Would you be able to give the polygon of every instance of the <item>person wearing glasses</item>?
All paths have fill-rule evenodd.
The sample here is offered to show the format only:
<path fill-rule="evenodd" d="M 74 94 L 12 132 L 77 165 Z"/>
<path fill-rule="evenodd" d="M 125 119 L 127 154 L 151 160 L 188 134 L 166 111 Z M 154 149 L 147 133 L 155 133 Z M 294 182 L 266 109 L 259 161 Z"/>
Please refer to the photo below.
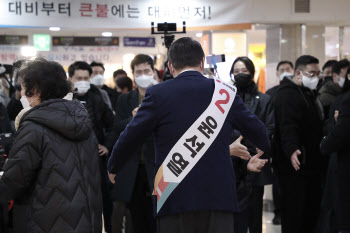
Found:
<path fill-rule="evenodd" d="M 320 71 L 319 62 L 317 58 L 307 55 L 299 57 L 296 62 L 293 81 L 289 79 L 283 79 L 281 86 L 278 90 L 273 101 L 275 109 L 275 138 L 277 141 L 274 149 L 277 151 L 274 161 L 277 167 L 280 181 L 282 233 L 294 233 L 313 232 L 317 222 L 320 209 L 322 193 L 321 189 L 322 179 L 325 173 L 324 162 L 320 152 L 320 144 L 322 137 L 322 131 L 323 111 L 315 90 L 319 81 Z M 299 86 L 295 83 L 300 81 Z"/>

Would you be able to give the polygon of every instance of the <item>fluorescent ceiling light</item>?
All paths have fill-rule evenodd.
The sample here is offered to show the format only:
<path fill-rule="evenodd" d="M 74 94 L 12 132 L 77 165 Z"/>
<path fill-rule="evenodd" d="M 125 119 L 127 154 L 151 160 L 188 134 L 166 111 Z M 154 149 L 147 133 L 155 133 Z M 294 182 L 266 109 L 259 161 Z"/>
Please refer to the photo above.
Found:
<path fill-rule="evenodd" d="M 26 57 L 31 57 L 36 56 L 37 52 L 37 49 L 35 47 L 31 46 L 25 46 L 21 47 L 21 54 Z"/>
<path fill-rule="evenodd" d="M 49 30 L 52 31 L 60 31 L 60 27 L 49 27 Z"/>
<path fill-rule="evenodd" d="M 104 32 L 103 31 L 102 36 L 107 37 L 111 37 L 112 36 L 112 32 Z"/>

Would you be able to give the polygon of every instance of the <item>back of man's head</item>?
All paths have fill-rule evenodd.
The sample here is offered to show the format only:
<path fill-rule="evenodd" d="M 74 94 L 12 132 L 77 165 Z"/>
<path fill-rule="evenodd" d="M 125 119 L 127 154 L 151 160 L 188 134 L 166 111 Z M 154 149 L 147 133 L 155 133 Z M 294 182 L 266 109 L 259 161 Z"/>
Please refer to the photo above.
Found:
<path fill-rule="evenodd" d="M 139 54 L 135 56 L 131 63 L 131 68 L 133 73 L 134 73 L 135 67 L 136 65 L 143 64 L 145 63 L 150 65 L 151 69 L 154 70 L 154 63 L 153 59 L 149 56 L 144 54 Z"/>
<path fill-rule="evenodd" d="M 332 73 L 338 74 L 339 75 L 342 69 L 345 68 L 349 67 L 350 65 L 350 63 L 348 59 L 344 59 L 342 60 L 341 60 L 333 64 L 332 69 Z"/>
<path fill-rule="evenodd" d="M 73 77 L 76 70 L 87 70 L 91 76 L 92 73 L 92 69 L 91 66 L 87 63 L 83 61 L 77 61 L 75 62 L 69 66 L 68 71 L 69 77 Z"/>
<path fill-rule="evenodd" d="M 189 37 L 185 37 L 177 40 L 170 46 L 168 53 L 168 58 L 174 69 L 179 70 L 189 67 L 199 67 L 205 55 L 200 43 L 196 41 Z"/>
<path fill-rule="evenodd" d="M 133 86 L 133 82 L 132 81 L 129 77 L 126 76 L 124 77 L 119 78 L 116 82 L 116 84 L 120 89 L 125 90 L 123 89 L 127 88 L 128 92 L 132 91 Z"/>
<path fill-rule="evenodd" d="M 301 70 L 305 69 L 306 66 L 310 64 L 319 64 L 319 60 L 316 58 L 310 55 L 302 55 L 304 56 L 300 56 L 296 61 L 295 66 L 295 73 L 297 70 Z"/>

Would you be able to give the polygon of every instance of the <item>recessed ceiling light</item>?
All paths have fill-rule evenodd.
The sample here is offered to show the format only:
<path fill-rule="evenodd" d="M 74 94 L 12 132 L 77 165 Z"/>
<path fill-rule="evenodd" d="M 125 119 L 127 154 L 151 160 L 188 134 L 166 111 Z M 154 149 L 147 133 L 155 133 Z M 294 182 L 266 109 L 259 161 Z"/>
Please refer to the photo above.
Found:
<path fill-rule="evenodd" d="M 37 52 L 37 49 L 35 47 L 31 46 L 23 46 L 21 49 L 21 54 L 26 57 L 31 57 L 36 56 Z"/>
<path fill-rule="evenodd" d="M 49 30 L 52 31 L 60 31 L 60 27 L 50 27 Z"/>
<path fill-rule="evenodd" d="M 199 38 L 203 36 L 203 33 L 196 33 L 196 37 L 200 37 Z"/>
<path fill-rule="evenodd" d="M 102 36 L 107 37 L 111 37 L 112 36 L 112 32 L 104 32 L 103 31 Z"/>

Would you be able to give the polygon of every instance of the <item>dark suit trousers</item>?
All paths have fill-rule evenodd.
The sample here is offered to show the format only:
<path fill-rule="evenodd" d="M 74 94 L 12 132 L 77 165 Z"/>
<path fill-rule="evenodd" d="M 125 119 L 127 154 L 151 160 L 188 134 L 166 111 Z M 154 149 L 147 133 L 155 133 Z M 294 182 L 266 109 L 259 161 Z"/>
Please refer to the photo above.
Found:
<path fill-rule="evenodd" d="M 309 233 L 315 231 L 317 221 L 319 216 L 320 210 L 322 192 L 321 187 L 321 178 L 316 176 L 297 176 L 281 176 L 280 179 L 281 201 L 281 211 L 282 229 L 282 233 Z"/>
<path fill-rule="evenodd" d="M 248 224 L 249 232 L 252 233 L 262 233 L 262 222 L 263 204 L 264 186 L 253 186 L 252 192 L 249 199 L 248 208 Z"/>
<path fill-rule="evenodd" d="M 248 208 L 244 209 L 246 210 L 242 210 L 238 213 L 235 213 L 234 216 L 234 233 L 247 233 L 248 231 Z"/>
<path fill-rule="evenodd" d="M 150 190 L 148 183 L 146 169 L 144 164 L 140 164 L 137 174 L 132 197 L 130 201 L 127 206 L 130 211 L 132 218 L 132 222 L 134 233 L 148 233 L 155 232 L 155 220 L 153 216 L 152 196 L 152 190 Z"/>
<path fill-rule="evenodd" d="M 157 233 L 219 233 L 234 233 L 234 214 L 229 212 L 215 211 L 199 211 L 197 212 L 191 212 L 173 215 L 157 217 Z"/>
<path fill-rule="evenodd" d="M 110 198 L 110 194 L 111 184 L 109 180 L 106 165 L 107 167 L 107 158 L 105 157 L 100 157 L 99 160 L 100 163 L 101 181 L 102 196 L 103 202 L 103 215 L 105 231 L 108 233 L 112 232 L 112 223 L 111 221 L 113 209 L 113 203 L 111 199 Z"/>

